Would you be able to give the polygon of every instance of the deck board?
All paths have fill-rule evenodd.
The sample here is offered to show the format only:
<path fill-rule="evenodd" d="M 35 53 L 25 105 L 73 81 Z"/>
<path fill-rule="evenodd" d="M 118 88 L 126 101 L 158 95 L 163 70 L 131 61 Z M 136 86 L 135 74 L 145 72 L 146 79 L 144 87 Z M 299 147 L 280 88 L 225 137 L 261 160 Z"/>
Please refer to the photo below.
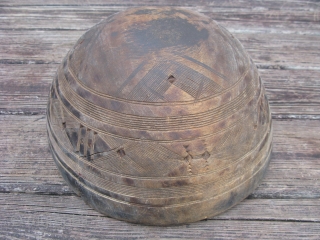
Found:
<path fill-rule="evenodd" d="M 212 233 L 215 238 L 225 238 L 229 239 L 242 238 L 255 238 L 263 236 L 268 239 L 283 236 L 285 232 L 287 237 L 305 236 L 309 239 L 316 239 L 319 235 L 320 223 L 320 201 L 312 199 L 306 200 L 289 199 L 291 200 L 279 199 L 247 199 L 227 212 L 208 220 L 181 226 L 169 227 L 153 227 L 136 225 L 120 221 L 105 217 L 90 208 L 77 196 L 51 196 L 23 194 L 0 194 L 0 203 L 4 208 L 0 222 L 3 227 L 0 229 L 0 233 L 15 237 L 23 237 L 25 233 L 31 236 L 39 233 L 39 237 L 52 238 L 75 239 L 79 237 L 85 238 L 100 237 L 105 236 L 111 238 L 125 238 L 129 237 L 136 238 L 178 238 L 182 236 L 185 238 L 212 238 Z M 246 232 L 240 229 L 246 227 Z"/>
<path fill-rule="evenodd" d="M 256 1 L 250 0 L 236 1 L 202 0 L 198 1 L 188 0 L 135 0 L 93 0 L 89 1 L 69 0 L 46 1 L 36 0 L 3 0 L 0 4 L 0 148 L 1 155 L 0 164 L 0 239 L 57 239 L 128 238 L 241 239 L 320 239 L 320 53 L 320 1 L 302 1 L 276 0 Z M 67 52 L 84 32 L 102 19 L 112 14 L 130 7 L 146 5 L 179 6 L 198 11 L 216 20 L 238 38 L 254 61 L 264 82 L 271 107 L 274 126 L 274 135 L 272 159 L 265 178 L 258 188 L 245 200 L 230 210 L 206 221 L 166 228 L 135 225 L 105 217 L 88 206 L 68 188 L 58 171 L 49 152 L 45 122 L 45 114 L 49 88 L 58 65 Z"/>

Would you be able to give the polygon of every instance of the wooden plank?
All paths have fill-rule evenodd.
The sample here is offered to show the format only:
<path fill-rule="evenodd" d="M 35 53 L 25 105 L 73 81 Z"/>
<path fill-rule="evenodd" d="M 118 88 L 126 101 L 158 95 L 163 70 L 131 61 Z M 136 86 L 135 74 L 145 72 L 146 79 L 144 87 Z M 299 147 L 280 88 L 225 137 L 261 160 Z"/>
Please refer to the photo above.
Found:
<path fill-rule="evenodd" d="M 0 115 L 0 123 L 2 127 L 0 130 L 0 150 L 2 154 L 2 158 L 0 172 L 0 192 L 14 192 L 48 194 L 65 194 L 69 195 L 73 193 L 65 184 L 56 167 L 49 151 L 48 147 L 44 115 L 30 116 L 26 116 Z M 274 120 L 274 139 L 272 160 L 264 180 L 260 186 L 250 197 L 253 198 L 320 198 L 320 181 L 319 177 L 320 171 L 320 138 L 319 134 L 320 128 L 320 120 Z"/>
<path fill-rule="evenodd" d="M 0 64 L 0 114 L 34 114 L 45 113 L 49 90 L 56 70 L 58 66 L 57 64 L 5 64 Z"/>
<path fill-rule="evenodd" d="M 320 203 L 319 199 L 246 199 L 237 205 L 224 213 L 209 219 L 218 220 L 257 220 L 280 221 L 293 221 L 316 222 L 320 222 Z M 78 196 L 37 195 L 33 194 L 18 194 L 10 193 L 8 194 L 0 194 L 0 204 L 2 212 L 21 213 L 33 213 L 40 212 L 66 214 L 71 214 L 83 216 L 104 216 L 89 206 Z"/>
<path fill-rule="evenodd" d="M 305 118 L 320 118 L 320 84 L 319 80 L 320 76 L 320 70 L 306 70 L 298 69 L 292 70 L 270 69 L 260 69 L 259 71 L 264 82 L 267 91 L 267 95 L 269 99 L 273 116 L 277 118 L 298 118 L 306 114 Z M 49 89 L 58 64 L 0 64 L 0 114 L 44 114 L 47 102 Z"/>
<path fill-rule="evenodd" d="M 320 62 L 320 57 L 318 53 L 320 50 L 320 30 L 318 30 L 319 35 L 306 35 L 292 34 L 270 33 L 244 33 L 236 32 L 234 34 L 240 41 L 256 64 L 261 68 L 301 69 L 315 69 L 320 70 L 318 62 Z M 5 30 L 0 30 L 0 62 L 3 63 L 60 63 L 69 50 L 85 31 L 57 31 L 21 30 L 17 31 Z"/>
<path fill-rule="evenodd" d="M 16 31 L 4 30 L 0 30 L 0 40 L 1 38 L 0 54 L 2 62 L 4 62 L 3 59 L 7 60 L 12 63 L 25 63 L 29 64 L 38 63 L 60 63 L 63 59 L 70 49 L 76 42 L 85 31 L 29 31 L 22 30 Z"/>
<path fill-rule="evenodd" d="M 149 5 L 153 6 L 157 5 L 176 6 L 197 6 L 201 5 L 219 7 L 217 6 L 232 7 L 236 9 L 241 8 L 255 8 L 261 6 L 272 9 L 291 10 L 308 10 L 311 8 L 316 8 L 320 5 L 315 1 L 301 1 L 279 0 L 266 0 L 262 2 L 249 0 L 242 0 L 241 2 L 234 0 L 225 1 L 215 0 L 205 1 L 207 0 L 201 0 L 197 2 L 193 0 L 182 0 L 178 1 L 166 0 L 140 0 L 136 1 L 128 0 L 123 0 L 120 2 L 117 0 L 88 0 L 84 1 L 76 0 L 57 0 L 49 4 L 44 2 L 40 0 L 18 0 L 14 1 L 6 0 L 1 1 L 1 6 L 95 6 L 93 5 L 102 6 L 120 6 Z"/>
<path fill-rule="evenodd" d="M 195 2 L 192 0 L 182 0 L 178 1 L 166 0 L 140 0 L 136 1 L 128 0 L 123 0 L 120 2 L 116 0 L 89 0 L 85 1 L 75 0 L 57 0 L 49 4 L 44 2 L 40 0 L 18 0 L 14 1 L 6 0 L 1 1 L 1 6 L 68 6 L 73 5 L 80 6 L 107 5 L 112 6 L 116 6 L 149 5 L 157 5 L 180 6 L 186 5 L 189 6 L 196 6 L 200 5 L 213 6 L 227 6 L 235 8 L 246 7 L 250 7 L 254 8 L 263 5 L 263 7 L 267 7 L 273 9 L 288 9 L 307 10 L 313 7 L 319 6 L 316 0 L 310 1 L 301 1 L 279 0 L 267 0 L 262 2 L 258 2 L 250 0 L 242 0 L 241 2 L 234 0 L 230 0 L 225 2 L 218 0 L 202 0 Z"/>
<path fill-rule="evenodd" d="M 156 1 L 144 0 L 134 1 L 126 0 L 121 2 L 109 0 L 105 1 L 101 0 L 95 1 L 55 1 L 52 3 L 48 4 L 38 0 L 36 1 L 1 1 L 1 7 L 20 7 L 36 6 L 41 9 L 41 7 L 62 7 L 66 9 L 69 7 L 85 7 L 96 10 L 106 8 L 117 10 L 122 10 L 129 7 L 146 6 L 163 6 L 190 7 L 196 8 L 199 10 L 203 9 L 205 12 L 217 10 L 221 11 L 221 10 L 237 12 L 251 11 L 260 13 L 271 11 L 275 12 L 270 17 L 277 18 L 276 11 L 280 11 L 284 13 L 290 12 L 292 18 L 292 12 L 297 12 L 304 16 L 304 18 L 309 15 L 304 13 L 314 10 L 315 14 L 319 8 L 319 3 L 312 1 L 298 1 L 293 2 L 288 0 L 282 1 L 275 1 L 277 0 L 259 2 L 250 0 L 239 1 L 231 0 L 226 2 L 217 0 L 211 1 L 197 1 L 197 2 L 190 0 L 177 1 L 167 0 Z M 296 16 L 294 20 L 298 20 Z M 316 20 L 315 16 L 312 20 Z"/>
<path fill-rule="evenodd" d="M 102 216 L 97 212 L 88 207 L 81 199 L 75 196 L 40 196 L 29 194 L 0 194 L 0 199 L 2 216 L 0 220 L 0 235 L 12 238 L 18 238 L 73 239 L 85 238 L 89 239 L 96 238 L 145 238 L 149 239 L 176 238 L 200 238 L 219 239 L 223 238 L 232 239 L 246 238 L 265 239 L 317 239 L 320 235 L 319 212 L 319 200 L 304 200 L 300 201 L 294 200 L 245 200 L 235 207 L 213 219 L 180 226 L 162 227 L 143 226 L 127 223 Z"/>
<path fill-rule="evenodd" d="M 11 222 L 5 217 L 0 230 L 0 236 L 4 239 L 291 239 L 289 240 L 300 239 L 317 240 L 319 237 L 319 223 L 290 222 L 250 221 L 241 221 L 215 220 L 198 222 L 189 225 L 166 227 L 167 228 L 135 225 L 101 217 L 89 216 L 81 217 L 77 215 L 73 215 L 68 218 L 63 215 L 52 213 L 53 214 L 38 213 L 34 214 L 28 214 L 14 215 L 10 216 Z"/>
<path fill-rule="evenodd" d="M 237 3 L 234 1 L 225 3 L 216 1 L 214 5 L 209 5 L 207 1 L 197 2 L 180 1 L 176 3 L 168 1 L 163 1 L 148 3 L 148 1 L 131 2 L 127 2 L 122 4 L 111 2 L 105 2 L 101 4 L 89 4 L 86 2 L 83 4 L 71 4 L 58 5 L 60 4 L 47 5 L 41 4 L 34 7 L 27 4 L 13 6 L 1 4 L 0 29 L 68 29 L 84 30 L 95 24 L 102 19 L 113 13 L 124 10 L 129 7 L 157 5 L 164 6 L 168 5 L 177 6 L 181 6 L 201 12 L 222 23 L 228 27 L 234 25 L 239 30 L 246 31 L 249 29 L 255 29 L 255 32 L 272 28 L 274 30 L 283 31 L 284 29 L 302 33 L 308 32 L 312 33 L 320 28 L 319 22 L 320 18 L 319 4 L 310 2 L 297 4 L 294 8 L 292 3 L 286 2 L 281 3 L 274 1 L 271 2 L 265 1 L 257 3 L 253 1 L 248 1 Z"/>

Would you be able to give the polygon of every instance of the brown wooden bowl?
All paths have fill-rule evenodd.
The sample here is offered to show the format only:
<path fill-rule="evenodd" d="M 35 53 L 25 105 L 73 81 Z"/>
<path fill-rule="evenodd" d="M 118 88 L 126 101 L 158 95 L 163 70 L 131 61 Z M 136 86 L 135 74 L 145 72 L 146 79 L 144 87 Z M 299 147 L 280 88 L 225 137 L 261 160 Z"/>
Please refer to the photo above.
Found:
<path fill-rule="evenodd" d="M 58 70 L 51 89 L 47 112 L 49 142 L 54 159 L 65 180 L 87 203 L 100 212 L 115 218 L 132 222 L 153 225 L 179 224 L 201 220 L 223 212 L 249 195 L 259 184 L 269 163 L 272 143 L 271 116 L 267 99 L 256 67 L 238 40 L 224 28 L 206 16 L 188 10 L 169 8 L 145 8 L 131 9 L 114 15 L 101 22 L 85 33 L 67 55 Z"/>

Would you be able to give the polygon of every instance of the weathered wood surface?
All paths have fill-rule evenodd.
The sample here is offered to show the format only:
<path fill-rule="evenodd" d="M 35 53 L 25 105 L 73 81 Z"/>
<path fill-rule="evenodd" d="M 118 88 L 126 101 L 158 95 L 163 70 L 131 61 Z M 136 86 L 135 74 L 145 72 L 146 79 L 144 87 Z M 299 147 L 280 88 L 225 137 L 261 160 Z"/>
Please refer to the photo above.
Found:
<path fill-rule="evenodd" d="M 317 115 L 320 115 L 320 84 L 319 80 L 320 70 L 302 69 L 283 70 L 279 69 L 260 69 L 259 71 L 264 82 L 267 91 L 267 95 L 271 105 L 272 114 L 276 118 L 290 117 L 293 118 L 297 115 L 312 115 L 307 118 L 318 118 Z M 0 113 L 5 114 L 44 114 L 46 107 L 48 94 L 48 90 L 51 84 L 53 76 L 57 68 L 58 64 L 35 64 L 31 62 L 30 64 L 0 64 Z M 56 52 L 52 49 L 53 54 Z"/>
<path fill-rule="evenodd" d="M 17 116 L 13 115 L 0 115 L 0 123 L 2 127 L 0 130 L 0 150 L 2 154 L 3 161 L 1 162 L 0 191 L 5 192 L 46 194 L 72 194 L 61 177 L 53 161 L 48 147 L 45 120 L 45 115 L 26 116 L 22 115 Z M 274 119 L 274 133 L 273 156 L 266 176 L 260 187 L 249 197 L 254 198 L 291 198 L 289 199 L 300 198 L 313 199 L 320 198 L 320 147 L 320 140 L 319 136 L 320 128 L 320 120 L 278 120 Z"/>
<path fill-rule="evenodd" d="M 231 238 L 310 239 L 320 239 L 320 214 L 319 210 L 320 194 L 320 62 L 319 56 L 320 24 L 320 7 L 318 1 L 190 1 L 153 1 L 149 0 L 129 1 L 70 1 L 62 0 L 49 3 L 38 0 L 1 1 L 0 6 L 0 141 L 1 158 L 0 163 L 0 236 L 4 239 L 14 239 L 59 238 L 68 239 L 91 238 Z M 216 20 L 234 34 L 242 43 L 257 65 L 265 84 L 274 120 L 274 148 L 272 160 L 265 179 L 258 189 L 239 205 L 227 212 L 209 220 L 187 225 L 165 228 L 149 227 L 134 225 L 104 217 L 87 206 L 70 191 L 59 174 L 49 153 L 45 128 L 45 110 L 49 88 L 58 64 L 73 44 L 86 30 L 107 16 L 131 6 L 168 5 L 182 6 L 202 12 Z"/>
<path fill-rule="evenodd" d="M 277 69 L 313 69 L 320 70 L 318 64 L 320 57 L 318 53 L 320 49 L 319 43 L 320 39 L 320 35 L 310 35 L 306 36 L 301 34 L 294 33 L 288 34 L 277 33 L 237 32 L 234 28 L 233 32 L 241 42 L 260 69 L 268 68 Z M 1 42 L 0 51 L 2 63 L 60 63 L 68 50 L 74 45 L 77 40 L 85 31 L 68 31 L 46 30 L 44 35 L 42 30 L 21 30 L 17 31 L 7 30 L 0 30 Z M 304 54 L 304 60 L 301 62 L 301 54 Z"/>
<path fill-rule="evenodd" d="M 83 238 L 87 239 L 98 238 L 146 238 L 150 239 L 167 238 L 214 238 L 241 239 L 250 238 L 259 239 L 263 238 L 276 239 L 281 235 L 285 235 L 289 239 L 299 238 L 316 239 L 320 236 L 319 213 L 320 205 L 318 200 L 283 200 L 255 199 L 245 200 L 234 208 L 222 215 L 218 216 L 213 219 L 176 227 L 153 227 L 130 224 L 102 216 L 90 208 L 81 200 L 75 196 L 48 196 L 13 194 L 6 194 L 0 200 L 4 213 L 0 221 L 2 225 L 0 236 L 14 238 L 31 238 L 38 237 L 60 239 L 76 239 Z"/>

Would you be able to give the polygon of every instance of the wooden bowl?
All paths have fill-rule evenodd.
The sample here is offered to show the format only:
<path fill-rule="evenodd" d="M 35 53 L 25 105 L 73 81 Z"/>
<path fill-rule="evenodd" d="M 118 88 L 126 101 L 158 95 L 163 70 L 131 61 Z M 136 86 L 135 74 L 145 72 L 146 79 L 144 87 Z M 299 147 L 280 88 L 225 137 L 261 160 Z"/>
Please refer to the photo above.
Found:
<path fill-rule="evenodd" d="M 245 198 L 256 188 L 263 177 L 269 162 L 272 143 L 272 130 L 270 110 L 263 86 L 256 67 L 238 40 L 224 28 L 206 16 L 179 8 L 135 8 L 113 15 L 87 31 L 69 52 L 59 67 L 51 89 L 47 112 L 47 125 L 50 147 L 55 161 L 62 175 L 71 188 L 96 210 L 109 216 L 126 221 L 151 225 L 166 225 L 192 222 L 211 217 L 226 210 Z"/>

